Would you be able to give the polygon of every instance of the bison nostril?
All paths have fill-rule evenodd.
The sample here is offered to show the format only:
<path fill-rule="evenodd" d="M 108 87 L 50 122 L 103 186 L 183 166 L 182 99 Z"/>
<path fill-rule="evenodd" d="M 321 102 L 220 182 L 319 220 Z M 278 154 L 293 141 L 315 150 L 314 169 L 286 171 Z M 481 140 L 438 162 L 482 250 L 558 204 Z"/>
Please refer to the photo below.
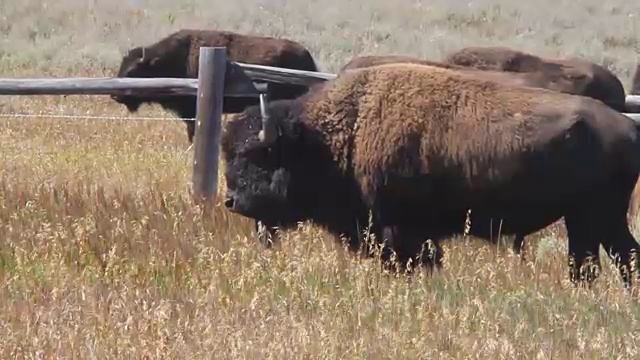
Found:
<path fill-rule="evenodd" d="M 234 205 L 234 198 L 232 197 L 227 197 L 224 201 L 224 206 L 227 208 L 232 208 Z"/>

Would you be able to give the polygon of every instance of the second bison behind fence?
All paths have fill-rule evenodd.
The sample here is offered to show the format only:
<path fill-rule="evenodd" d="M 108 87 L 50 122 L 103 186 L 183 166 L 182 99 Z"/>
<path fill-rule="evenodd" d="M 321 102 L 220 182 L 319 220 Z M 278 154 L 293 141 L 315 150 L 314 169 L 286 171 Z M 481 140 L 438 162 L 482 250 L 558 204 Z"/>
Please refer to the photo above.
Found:
<path fill-rule="evenodd" d="M 627 112 L 625 105 L 625 91 L 621 82 L 613 73 L 602 66 L 586 60 L 577 58 L 567 59 L 556 59 L 544 58 L 531 54 L 506 47 L 498 46 L 487 46 L 485 47 L 468 47 L 451 53 L 445 57 L 445 63 L 483 70 L 493 70 L 517 73 L 530 73 L 542 77 L 563 78 L 572 82 L 575 87 L 571 93 L 573 93 L 598 99 L 619 112 Z"/>
<path fill-rule="evenodd" d="M 600 243 L 611 256 L 618 256 L 626 269 L 637 269 L 630 263 L 640 247 L 629 230 L 626 215 L 628 201 L 640 170 L 640 141 L 635 122 L 594 99 L 533 88 L 509 86 L 440 67 L 406 64 L 389 64 L 346 72 L 295 100 L 274 101 L 263 112 L 257 105 L 225 122 L 221 143 L 225 166 L 226 194 L 225 206 L 234 212 L 285 229 L 296 225 L 297 221 L 312 220 L 337 236 L 346 235 L 353 249 L 362 244 L 362 230 L 367 227 L 369 211 L 373 214 L 372 229 L 377 239 L 387 240 L 384 260 L 389 260 L 389 251 L 394 249 L 403 267 L 410 258 L 438 266 L 441 255 L 439 240 L 463 232 L 467 210 L 471 208 L 471 234 L 485 238 L 497 233 L 526 235 L 544 228 L 564 216 L 569 238 L 569 254 L 575 261 L 570 268 L 570 279 L 575 282 L 581 280 L 578 269 L 591 256 L 597 257 Z M 435 241 L 435 256 L 425 258 L 418 255 L 427 237 Z M 631 278 L 623 266 L 620 271 L 625 284 L 631 285 Z M 598 272 L 589 272 L 584 280 L 593 281 Z M 275 136 L 260 136 L 261 132 Z"/>
<path fill-rule="evenodd" d="M 157 77 L 180 78 L 198 78 L 199 47 L 226 47 L 229 61 L 309 71 L 318 71 L 317 67 L 311 53 L 302 45 L 291 40 L 268 37 L 244 35 L 227 31 L 183 29 L 172 34 L 151 45 L 131 49 L 123 58 L 117 74 L 118 77 Z M 165 109 L 172 111 L 181 118 L 192 119 L 196 117 L 196 96 L 186 96 L 146 97 L 138 95 L 112 96 L 117 102 L 125 105 L 130 112 L 136 112 L 143 103 L 158 103 Z M 269 83 L 267 88 L 270 100 L 293 99 L 307 92 L 308 86 L 287 84 Z M 244 98 L 226 98 L 223 104 L 223 113 L 238 113 L 250 105 L 259 104 L 256 98 L 248 97 Z M 194 121 L 186 121 L 188 138 L 191 143 L 195 132 Z"/>

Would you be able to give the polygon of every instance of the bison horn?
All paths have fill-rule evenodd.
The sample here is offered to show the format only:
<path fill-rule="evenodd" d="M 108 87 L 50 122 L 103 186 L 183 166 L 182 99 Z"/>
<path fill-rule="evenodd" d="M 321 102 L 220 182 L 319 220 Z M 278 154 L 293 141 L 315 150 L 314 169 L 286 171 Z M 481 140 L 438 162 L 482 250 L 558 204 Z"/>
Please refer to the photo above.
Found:
<path fill-rule="evenodd" d="M 267 102 L 265 94 L 261 93 L 260 96 L 260 106 L 262 121 L 262 128 L 259 133 L 259 138 L 261 142 L 265 144 L 269 144 L 275 141 L 277 137 L 277 131 L 273 122 L 270 117 L 266 108 L 266 104 Z"/>

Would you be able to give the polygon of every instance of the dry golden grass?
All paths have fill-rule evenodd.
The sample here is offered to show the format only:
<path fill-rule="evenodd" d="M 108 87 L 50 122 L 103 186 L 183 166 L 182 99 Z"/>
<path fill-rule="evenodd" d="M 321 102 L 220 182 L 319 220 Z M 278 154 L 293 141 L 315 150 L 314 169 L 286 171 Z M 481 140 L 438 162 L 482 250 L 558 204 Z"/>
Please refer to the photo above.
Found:
<path fill-rule="evenodd" d="M 392 277 L 381 271 L 377 262 L 352 256 L 310 225 L 285 234 L 281 247 L 266 252 L 253 241 L 252 223 L 217 206 L 212 217 L 204 216 L 189 196 L 192 151 L 188 153 L 184 123 L 174 122 L 0 118 L 0 350 L 3 358 L 333 358 L 500 358 L 632 359 L 640 357 L 640 307 L 636 299 L 624 293 L 616 272 L 603 252 L 603 274 L 592 290 L 576 289 L 569 284 L 565 258 L 566 240 L 562 227 L 554 226 L 528 238 L 534 257 L 523 265 L 510 251 L 457 237 L 445 245 L 445 269 L 432 277 L 421 274 L 410 280 Z M 132 44 L 152 41 L 181 27 L 211 26 L 295 38 L 310 47 L 324 71 L 335 71 L 352 56 L 364 53 L 403 53 L 437 59 L 450 50 L 472 44 L 507 44 L 545 55 L 582 55 L 610 66 L 627 86 L 636 59 L 639 4 L 615 0 L 607 2 L 562 2 L 543 0 L 528 4 L 498 0 L 468 1 L 401 2 L 371 1 L 304 2 L 291 0 L 267 1 L 93 1 L 89 2 L 21 0 L 0 2 L 0 76 L 110 76 L 117 66 L 119 53 Z M 125 111 L 104 97 L 41 97 L 0 97 L 0 113 L 39 113 L 126 116 Z M 140 115 L 163 116 L 162 110 L 146 107 Z"/>

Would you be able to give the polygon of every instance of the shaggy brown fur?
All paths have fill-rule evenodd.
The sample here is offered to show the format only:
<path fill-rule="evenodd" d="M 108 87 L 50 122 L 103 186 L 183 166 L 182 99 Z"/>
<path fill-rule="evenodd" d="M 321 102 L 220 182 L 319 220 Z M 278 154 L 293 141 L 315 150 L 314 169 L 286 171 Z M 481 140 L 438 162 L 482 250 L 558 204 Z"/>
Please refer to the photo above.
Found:
<path fill-rule="evenodd" d="M 593 93 L 584 93 L 588 88 L 585 84 L 585 77 L 566 76 L 567 72 L 542 72 L 538 71 L 530 72 L 517 72 L 503 71 L 508 66 L 490 66 L 501 62 L 494 59 L 480 58 L 476 61 L 483 64 L 478 68 L 426 60 L 408 56 L 397 55 L 375 56 L 365 56 L 353 57 L 339 72 L 355 69 L 363 68 L 385 64 L 400 63 L 408 63 L 435 66 L 468 73 L 487 80 L 498 81 L 505 84 L 516 86 L 525 86 L 543 88 L 564 93 L 587 96 L 593 95 Z M 524 238 L 518 234 L 513 244 L 513 252 L 524 256 L 522 249 Z M 457 60 L 466 65 L 472 64 L 472 61 Z M 504 55 L 504 52 L 495 52 L 490 55 L 497 56 Z M 629 209 L 634 209 L 638 206 L 634 203 Z M 640 185 L 638 191 L 640 195 Z"/>
<path fill-rule="evenodd" d="M 468 69 L 467 67 L 422 59 L 414 57 L 402 55 L 366 55 L 362 56 L 356 56 L 351 58 L 339 71 L 341 73 L 347 70 L 358 69 L 385 64 L 400 63 L 408 63 L 434 66 L 453 69 L 463 70 Z"/>
<path fill-rule="evenodd" d="M 152 45 L 132 49 L 124 56 L 117 77 L 154 77 L 197 78 L 199 65 L 199 47 L 226 47 L 228 60 L 247 63 L 310 71 L 318 71 L 315 62 L 309 51 L 302 45 L 291 40 L 240 34 L 228 31 L 183 29 L 171 34 Z M 143 102 L 158 102 L 165 108 L 173 111 L 183 118 L 194 118 L 196 113 L 196 96 L 152 98 L 136 96 L 112 96 L 115 101 L 125 104 L 131 112 L 136 112 Z M 292 99 L 309 90 L 304 86 L 272 83 L 268 85 L 270 99 Z M 257 104 L 258 100 L 254 98 L 224 98 L 223 113 L 238 113 L 248 106 Z M 187 121 L 188 139 L 191 143 L 195 130 L 195 122 Z"/>
<path fill-rule="evenodd" d="M 626 220 L 626 207 L 640 168 L 640 144 L 635 126 L 629 119 L 595 100 L 542 89 L 512 86 L 444 68 L 410 64 L 387 64 L 343 73 L 336 79 L 293 101 L 276 102 L 269 106 L 271 117 L 281 133 L 277 144 L 261 144 L 257 137 L 261 122 L 259 109 L 252 107 L 225 124 L 222 146 L 227 166 L 228 197 L 224 204 L 235 212 L 256 218 L 284 219 L 283 228 L 303 219 L 315 220 L 336 235 L 347 234 L 352 240 L 358 237 L 356 229 L 344 224 L 366 224 L 365 214 L 372 209 L 378 237 L 384 234 L 402 262 L 414 257 L 426 237 L 436 240 L 463 231 L 466 209 L 472 209 L 471 233 L 485 238 L 497 233 L 500 218 L 503 234 L 528 234 L 539 230 L 564 216 L 569 235 L 569 252 L 580 265 L 590 254 L 597 258 L 599 242 L 621 256 L 623 263 L 630 265 L 629 252 L 640 248 L 629 232 Z M 576 267 L 572 267 L 571 280 L 577 281 Z"/>
<path fill-rule="evenodd" d="M 516 153 L 529 149 L 537 143 L 543 143 L 574 124 L 575 119 L 561 116 L 565 113 L 571 114 L 585 105 L 582 99 L 558 96 L 555 92 L 541 90 L 534 92 L 513 86 L 504 86 L 433 67 L 418 67 L 402 64 L 392 64 L 369 69 L 355 74 L 326 90 L 315 93 L 313 98 L 320 99 L 319 103 L 310 102 L 307 111 L 313 113 L 317 128 L 329 129 L 344 136 L 331 137 L 331 147 L 342 161 L 342 167 L 348 167 L 345 140 L 354 137 L 353 160 L 356 174 L 366 175 L 362 184 L 364 196 L 372 196 L 380 179 L 375 178 L 375 169 L 388 168 L 397 161 L 405 168 L 396 170 L 403 172 L 418 169 L 429 172 L 445 164 L 458 166 L 467 185 L 476 187 L 487 181 L 501 181 L 499 174 L 490 173 L 496 162 L 510 158 Z M 419 133 L 423 139 L 420 143 L 421 154 L 439 153 L 441 158 L 431 164 L 424 159 L 405 159 L 397 156 L 397 148 L 407 144 L 409 133 Z M 325 99 L 355 99 L 353 94 L 358 94 L 358 124 L 355 118 L 336 119 L 334 113 L 345 113 L 347 109 L 337 110 L 342 102 L 326 106 Z M 622 121 L 617 130 L 632 130 L 628 121 Z M 539 126 L 548 127 L 553 133 L 539 133 Z M 550 116 L 526 116 L 535 110 Z M 552 118 L 561 122 L 556 125 L 548 124 Z M 511 172 L 502 175 L 510 177 Z"/>
<path fill-rule="evenodd" d="M 581 59 L 550 59 L 504 47 L 497 46 L 493 47 L 468 47 L 449 54 L 445 59 L 445 63 L 452 64 L 484 70 L 492 70 L 521 73 L 531 73 L 541 77 L 563 78 L 572 83 L 576 86 L 573 93 L 598 99 L 619 112 L 628 112 L 625 106 L 625 92 L 622 83 L 612 72 L 597 64 Z"/>

